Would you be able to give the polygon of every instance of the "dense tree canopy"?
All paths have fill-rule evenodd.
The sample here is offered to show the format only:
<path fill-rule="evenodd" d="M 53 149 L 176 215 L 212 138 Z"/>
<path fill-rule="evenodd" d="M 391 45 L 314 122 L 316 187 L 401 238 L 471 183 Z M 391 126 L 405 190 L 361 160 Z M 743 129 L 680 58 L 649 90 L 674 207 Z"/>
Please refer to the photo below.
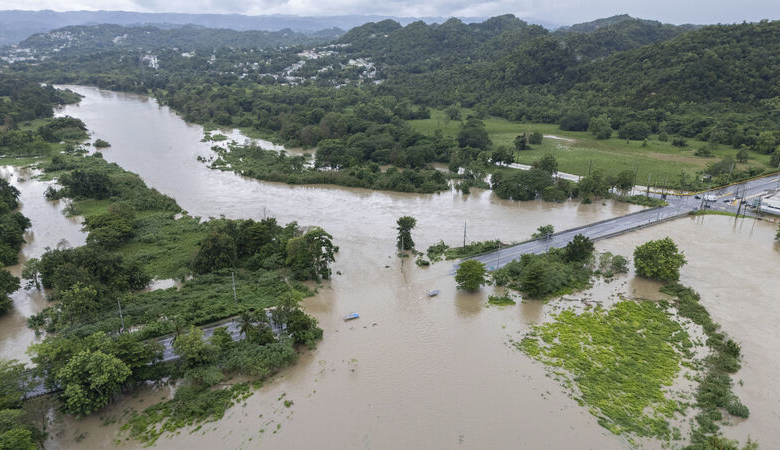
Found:
<path fill-rule="evenodd" d="M 647 278 L 668 282 L 677 281 L 680 275 L 680 268 L 687 262 L 684 256 L 672 239 L 668 238 L 650 241 L 637 247 L 634 252 L 634 262 L 637 274 Z"/>
<path fill-rule="evenodd" d="M 456 272 L 455 278 L 458 288 L 470 291 L 476 291 L 487 282 L 486 277 L 486 271 L 484 263 L 474 259 L 470 259 L 462 262 Z"/>
<path fill-rule="evenodd" d="M 63 390 L 62 396 L 67 412 L 78 415 L 86 415 L 102 408 L 108 404 L 113 394 L 130 375 L 131 371 L 120 359 L 99 351 L 92 352 L 84 351 L 74 355 L 66 365 L 58 371 L 57 377 Z"/>

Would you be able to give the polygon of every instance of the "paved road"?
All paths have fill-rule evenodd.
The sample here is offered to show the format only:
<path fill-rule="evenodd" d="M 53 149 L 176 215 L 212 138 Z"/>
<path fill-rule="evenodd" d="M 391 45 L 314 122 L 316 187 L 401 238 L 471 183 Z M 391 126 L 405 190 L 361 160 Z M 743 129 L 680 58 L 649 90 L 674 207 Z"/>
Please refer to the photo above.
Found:
<path fill-rule="evenodd" d="M 202 328 L 205 340 L 210 338 L 216 329 L 222 327 L 226 327 L 229 334 L 234 341 L 242 340 L 245 336 L 241 335 L 240 324 L 235 318 L 230 321 L 206 326 Z M 173 344 L 174 336 L 157 340 L 163 347 L 162 357 L 156 362 L 169 362 L 177 360 L 181 357 L 175 353 L 172 346 Z M 30 398 L 55 392 L 60 389 L 46 390 L 42 378 L 34 377 L 31 381 L 32 386 L 25 395 L 25 398 Z M 271 319 L 270 312 L 266 311 L 274 333 L 278 335 L 282 333 L 286 327 L 276 325 Z"/>
<path fill-rule="evenodd" d="M 564 247 L 578 234 L 582 234 L 594 241 L 611 237 L 686 215 L 698 209 L 714 209 L 732 212 L 736 212 L 741 199 L 749 200 L 753 198 L 771 193 L 780 188 L 780 175 L 774 175 L 723 188 L 714 189 L 698 195 L 699 199 L 694 195 L 667 195 L 668 206 L 649 209 L 557 233 L 546 239 L 534 240 L 472 258 L 484 263 L 489 270 L 500 268 L 524 254 L 538 254 L 547 251 L 547 249 Z M 708 202 L 701 199 L 706 195 L 715 195 L 717 200 Z M 454 265 L 453 272 L 457 269 L 458 265 Z M 658 194 L 651 195 L 659 198 Z"/>
<path fill-rule="evenodd" d="M 773 175 L 733 186 L 713 190 L 709 192 L 719 198 L 715 201 L 705 205 L 707 208 L 732 212 L 736 212 L 739 206 L 740 200 L 745 199 L 749 204 L 754 199 L 774 193 L 780 188 L 780 175 Z M 741 206 L 740 212 L 745 211 L 745 207 Z"/>
<path fill-rule="evenodd" d="M 235 318 L 230 321 L 204 327 L 202 329 L 204 335 L 204 339 L 209 339 L 217 328 L 224 327 L 226 328 L 233 341 L 238 341 L 244 338 L 240 330 L 240 324 Z M 175 353 L 172 346 L 173 344 L 174 336 L 163 339 L 157 341 L 162 344 L 164 349 L 161 359 L 157 362 L 167 362 L 179 359 L 179 355 Z M 270 312 L 266 312 L 268 318 L 272 326 L 272 330 L 278 335 L 287 327 L 280 327 L 271 320 Z"/>
<path fill-rule="evenodd" d="M 648 226 L 688 214 L 696 208 L 693 201 L 680 201 L 679 203 L 665 207 L 654 208 L 603 221 L 554 234 L 548 239 L 540 239 L 520 244 L 497 251 L 485 254 L 474 258 L 484 263 L 489 270 L 494 270 L 503 266 L 524 254 L 542 254 L 550 248 L 558 248 L 566 246 L 577 234 L 582 234 L 594 241 L 603 239 Z"/>

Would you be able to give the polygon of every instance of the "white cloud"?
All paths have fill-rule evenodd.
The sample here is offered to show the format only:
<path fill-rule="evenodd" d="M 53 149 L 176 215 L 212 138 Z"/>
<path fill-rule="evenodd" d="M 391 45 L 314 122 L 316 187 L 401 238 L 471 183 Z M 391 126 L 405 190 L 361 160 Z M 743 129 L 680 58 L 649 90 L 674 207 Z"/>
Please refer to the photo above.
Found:
<path fill-rule="evenodd" d="M 77 10 L 118 10 L 148 12 L 213 13 L 231 13 L 255 15 L 270 14 L 293 14 L 302 16 L 368 14 L 415 17 L 428 16 L 488 16 L 510 13 L 520 16 L 562 23 L 574 23 L 622 13 L 674 23 L 725 23 L 780 18 L 780 3 L 776 0 L 746 0 L 739 2 L 728 2 L 717 0 L 658 0 L 651 2 L 644 0 L 431 0 L 424 1 L 416 0 L 244 0 L 3 0 L 1 9 L 51 9 L 60 11 Z"/>

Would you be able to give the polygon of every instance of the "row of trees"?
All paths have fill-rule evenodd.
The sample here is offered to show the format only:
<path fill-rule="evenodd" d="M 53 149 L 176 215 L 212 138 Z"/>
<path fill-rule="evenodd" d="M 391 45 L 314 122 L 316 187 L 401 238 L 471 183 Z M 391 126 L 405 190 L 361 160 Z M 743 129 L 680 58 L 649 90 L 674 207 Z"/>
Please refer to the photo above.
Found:
<path fill-rule="evenodd" d="M 441 171 L 429 168 L 401 169 L 390 167 L 383 171 L 377 162 L 360 163 L 356 158 L 349 158 L 347 166 L 336 169 L 308 167 L 304 157 L 288 155 L 284 152 L 263 150 L 253 145 L 229 145 L 229 151 L 219 147 L 213 147 L 219 156 L 211 165 L 212 168 L 233 171 L 242 175 L 268 181 L 284 182 L 290 184 L 332 184 L 351 187 L 404 192 L 429 193 L 438 192 L 449 188 L 449 175 Z M 320 148 L 317 153 L 333 150 Z"/>
<path fill-rule="evenodd" d="M 491 186 L 495 194 L 501 198 L 526 201 L 540 197 L 546 201 L 561 202 L 569 198 L 581 197 L 585 202 L 597 198 L 608 197 L 613 189 L 625 194 L 633 188 L 635 181 L 635 172 L 628 170 L 622 171 L 615 176 L 607 176 L 599 169 L 594 170 L 589 176 L 584 177 L 577 183 L 553 176 L 558 172 L 558 162 L 552 155 L 548 154 L 533 162 L 532 169 L 527 171 L 497 172 L 491 177 Z"/>

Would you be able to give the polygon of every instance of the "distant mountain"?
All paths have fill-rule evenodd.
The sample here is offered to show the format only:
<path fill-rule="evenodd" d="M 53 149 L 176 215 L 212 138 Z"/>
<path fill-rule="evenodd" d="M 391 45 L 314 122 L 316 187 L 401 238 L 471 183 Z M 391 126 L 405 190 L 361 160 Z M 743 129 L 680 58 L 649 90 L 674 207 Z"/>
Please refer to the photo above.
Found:
<path fill-rule="evenodd" d="M 555 34 L 562 37 L 578 58 L 593 58 L 606 56 L 614 52 L 627 50 L 645 45 L 666 41 L 686 32 L 700 27 L 695 25 L 679 25 L 665 24 L 658 21 L 635 18 L 623 14 L 558 29 Z"/>
<path fill-rule="evenodd" d="M 568 31 L 580 33 L 589 33 L 604 27 L 615 24 L 627 21 L 636 20 L 628 14 L 623 14 L 621 15 L 617 15 L 605 18 L 600 18 L 592 21 L 575 24 L 574 25 L 561 27 L 558 31 Z"/>
<path fill-rule="evenodd" d="M 533 25 L 512 15 L 503 15 L 491 18 L 479 23 L 468 23 L 454 18 L 440 24 L 429 24 L 419 21 L 404 26 L 392 20 L 369 23 L 350 29 L 338 42 L 350 45 L 352 50 L 394 69 L 395 73 L 422 73 L 456 65 L 500 61 L 504 70 L 506 65 L 519 66 L 526 72 L 534 72 L 536 82 L 541 77 L 549 81 L 551 75 L 558 76 L 568 67 L 575 63 L 604 57 L 614 53 L 669 40 L 696 28 L 688 25 L 679 26 L 625 16 L 617 16 L 552 32 L 538 25 Z M 555 61 L 540 63 L 554 54 Z"/>
<path fill-rule="evenodd" d="M 237 48 L 265 48 L 315 44 L 331 41 L 343 35 L 345 31 L 335 28 L 306 34 L 285 29 L 277 31 L 266 31 L 256 30 L 240 31 L 225 29 L 208 28 L 194 25 L 174 26 L 147 25 L 143 26 L 127 26 L 108 24 L 89 26 L 69 26 L 43 33 L 33 35 L 18 44 L 19 48 L 29 49 L 38 54 L 46 54 L 55 52 L 59 54 L 92 53 L 109 50 L 133 49 L 154 50 L 165 48 L 178 48 L 182 51 L 203 50 L 211 51 L 218 48 L 228 47 Z"/>
<path fill-rule="evenodd" d="M 0 12 L 0 46 L 19 42 L 36 33 L 42 33 L 67 26 L 80 25 L 114 24 L 119 25 L 197 25 L 212 28 L 230 29 L 241 31 L 251 30 L 280 31 L 286 29 L 302 33 L 310 33 L 325 29 L 337 28 L 347 30 L 368 22 L 376 22 L 387 19 L 392 19 L 404 25 L 419 20 L 429 23 L 447 21 L 442 17 L 426 17 L 418 18 L 364 15 L 352 15 L 309 17 L 289 15 L 274 15 L 252 16 L 233 14 L 191 14 L 169 13 L 147 13 L 120 11 L 80 11 L 58 12 L 49 10 L 31 11 L 10 10 Z M 465 22 L 481 21 L 481 18 L 460 18 Z"/>

